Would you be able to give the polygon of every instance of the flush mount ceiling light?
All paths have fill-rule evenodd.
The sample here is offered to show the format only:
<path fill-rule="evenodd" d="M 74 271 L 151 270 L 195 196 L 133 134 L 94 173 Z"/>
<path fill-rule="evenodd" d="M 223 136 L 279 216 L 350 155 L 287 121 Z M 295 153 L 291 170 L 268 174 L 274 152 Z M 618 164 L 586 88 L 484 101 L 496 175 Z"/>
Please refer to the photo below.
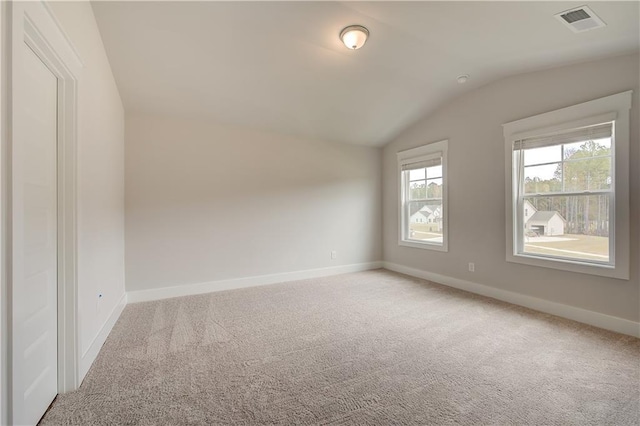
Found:
<path fill-rule="evenodd" d="M 358 25 L 352 25 L 343 29 L 340 34 L 340 38 L 347 48 L 352 50 L 356 50 L 362 47 L 365 43 L 369 35 L 368 29 L 362 26 Z"/>
<path fill-rule="evenodd" d="M 469 76 L 468 74 L 464 74 L 457 77 L 457 81 L 459 84 L 463 84 L 467 82 L 469 78 Z"/>

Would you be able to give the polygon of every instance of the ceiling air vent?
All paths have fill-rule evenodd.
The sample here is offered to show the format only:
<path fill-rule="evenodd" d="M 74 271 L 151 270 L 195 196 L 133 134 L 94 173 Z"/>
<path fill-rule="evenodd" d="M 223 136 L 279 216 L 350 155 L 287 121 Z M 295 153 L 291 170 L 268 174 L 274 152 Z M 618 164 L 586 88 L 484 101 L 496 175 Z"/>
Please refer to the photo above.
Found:
<path fill-rule="evenodd" d="M 568 27 L 575 33 L 583 32 L 602 27 L 606 25 L 591 9 L 586 6 L 582 6 L 580 7 L 564 11 L 555 15 L 555 17 Z"/>

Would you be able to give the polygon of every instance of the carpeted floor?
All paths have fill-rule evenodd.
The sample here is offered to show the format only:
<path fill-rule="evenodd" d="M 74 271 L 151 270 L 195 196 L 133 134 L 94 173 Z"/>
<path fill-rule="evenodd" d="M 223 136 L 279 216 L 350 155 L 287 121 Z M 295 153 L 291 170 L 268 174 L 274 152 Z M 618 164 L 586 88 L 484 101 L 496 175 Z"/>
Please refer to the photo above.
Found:
<path fill-rule="evenodd" d="M 565 320 L 383 270 L 378 270 L 331 277 L 138 304 L 127 306 L 78 392 L 59 396 L 41 423 L 45 425 L 322 424 L 386 425 L 395 424 L 420 425 L 435 424 L 636 425 L 640 423 L 640 340 Z"/>

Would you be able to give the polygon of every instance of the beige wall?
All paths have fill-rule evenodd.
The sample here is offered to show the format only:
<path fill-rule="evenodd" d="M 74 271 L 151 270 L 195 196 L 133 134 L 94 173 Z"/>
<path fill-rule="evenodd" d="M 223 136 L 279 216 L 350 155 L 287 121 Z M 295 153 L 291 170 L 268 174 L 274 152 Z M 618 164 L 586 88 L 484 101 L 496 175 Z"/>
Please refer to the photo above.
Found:
<path fill-rule="evenodd" d="M 8 337 L 10 328 L 8 318 L 8 291 L 7 250 L 6 225 L 8 221 L 5 212 L 7 208 L 9 182 L 8 161 L 8 144 L 9 136 L 8 127 L 10 106 L 7 94 L 9 90 L 9 82 L 8 78 L 9 62 L 8 54 L 9 48 L 9 32 L 10 26 L 8 16 L 8 3 L 1 1 L 0 6 L 0 213 L 0 340 L 0 426 L 8 422 L 8 395 L 11 391 L 6 379 L 9 373 L 8 354 L 9 350 L 8 345 L 9 341 Z"/>
<path fill-rule="evenodd" d="M 82 59 L 84 66 L 78 90 L 78 255 L 78 295 L 80 340 L 82 355 L 87 351 L 124 293 L 124 111 L 90 4 L 86 2 L 51 2 L 50 7 Z M 98 303 L 98 293 L 104 294 L 102 300 Z"/>
<path fill-rule="evenodd" d="M 381 150 L 305 139 L 194 120 L 127 114 L 126 121 L 126 281 L 128 291 L 165 287 L 376 261 L 381 260 Z M 337 250 L 337 259 L 330 259 L 331 250 Z"/>
<path fill-rule="evenodd" d="M 383 237 L 384 243 L 383 256 L 386 261 L 455 278 L 466 280 L 634 321 L 640 320 L 639 248 L 640 182 L 639 115 L 639 58 L 637 54 L 515 76 L 480 88 L 453 100 L 405 131 L 383 150 Z M 509 263 L 505 259 L 505 163 L 502 124 L 523 118 L 624 91 L 634 89 L 631 115 L 630 190 L 632 232 L 631 255 L 631 279 L 627 281 Z M 398 246 L 398 183 L 396 152 L 443 139 L 449 139 L 449 253 L 444 253 Z M 475 262 L 475 273 L 468 272 L 468 262 Z"/>

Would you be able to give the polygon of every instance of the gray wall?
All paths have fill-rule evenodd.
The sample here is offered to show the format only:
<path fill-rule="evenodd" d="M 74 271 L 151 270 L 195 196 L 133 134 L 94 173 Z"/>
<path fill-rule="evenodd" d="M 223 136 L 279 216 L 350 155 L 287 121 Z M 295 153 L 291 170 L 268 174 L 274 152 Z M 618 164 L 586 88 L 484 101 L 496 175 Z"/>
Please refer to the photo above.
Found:
<path fill-rule="evenodd" d="M 639 115 L 639 56 L 635 54 L 514 76 L 480 88 L 453 100 L 405 131 L 383 150 L 383 257 L 385 261 L 499 288 L 635 321 L 640 320 L 639 247 L 640 182 Z M 627 281 L 509 263 L 505 259 L 505 188 L 504 175 L 505 163 L 502 124 L 630 89 L 634 90 L 631 118 L 630 187 L 631 217 L 631 279 Z M 396 152 L 443 139 L 449 139 L 449 252 L 445 253 L 398 246 L 398 180 L 396 160 Z M 475 273 L 468 272 L 467 264 L 475 261 Z"/>
<path fill-rule="evenodd" d="M 361 147 L 317 141 L 194 120 L 128 114 L 126 119 L 126 283 L 128 291 L 206 282 L 375 261 L 381 260 L 381 149 Z M 337 250 L 337 259 L 330 260 L 331 250 Z"/>

